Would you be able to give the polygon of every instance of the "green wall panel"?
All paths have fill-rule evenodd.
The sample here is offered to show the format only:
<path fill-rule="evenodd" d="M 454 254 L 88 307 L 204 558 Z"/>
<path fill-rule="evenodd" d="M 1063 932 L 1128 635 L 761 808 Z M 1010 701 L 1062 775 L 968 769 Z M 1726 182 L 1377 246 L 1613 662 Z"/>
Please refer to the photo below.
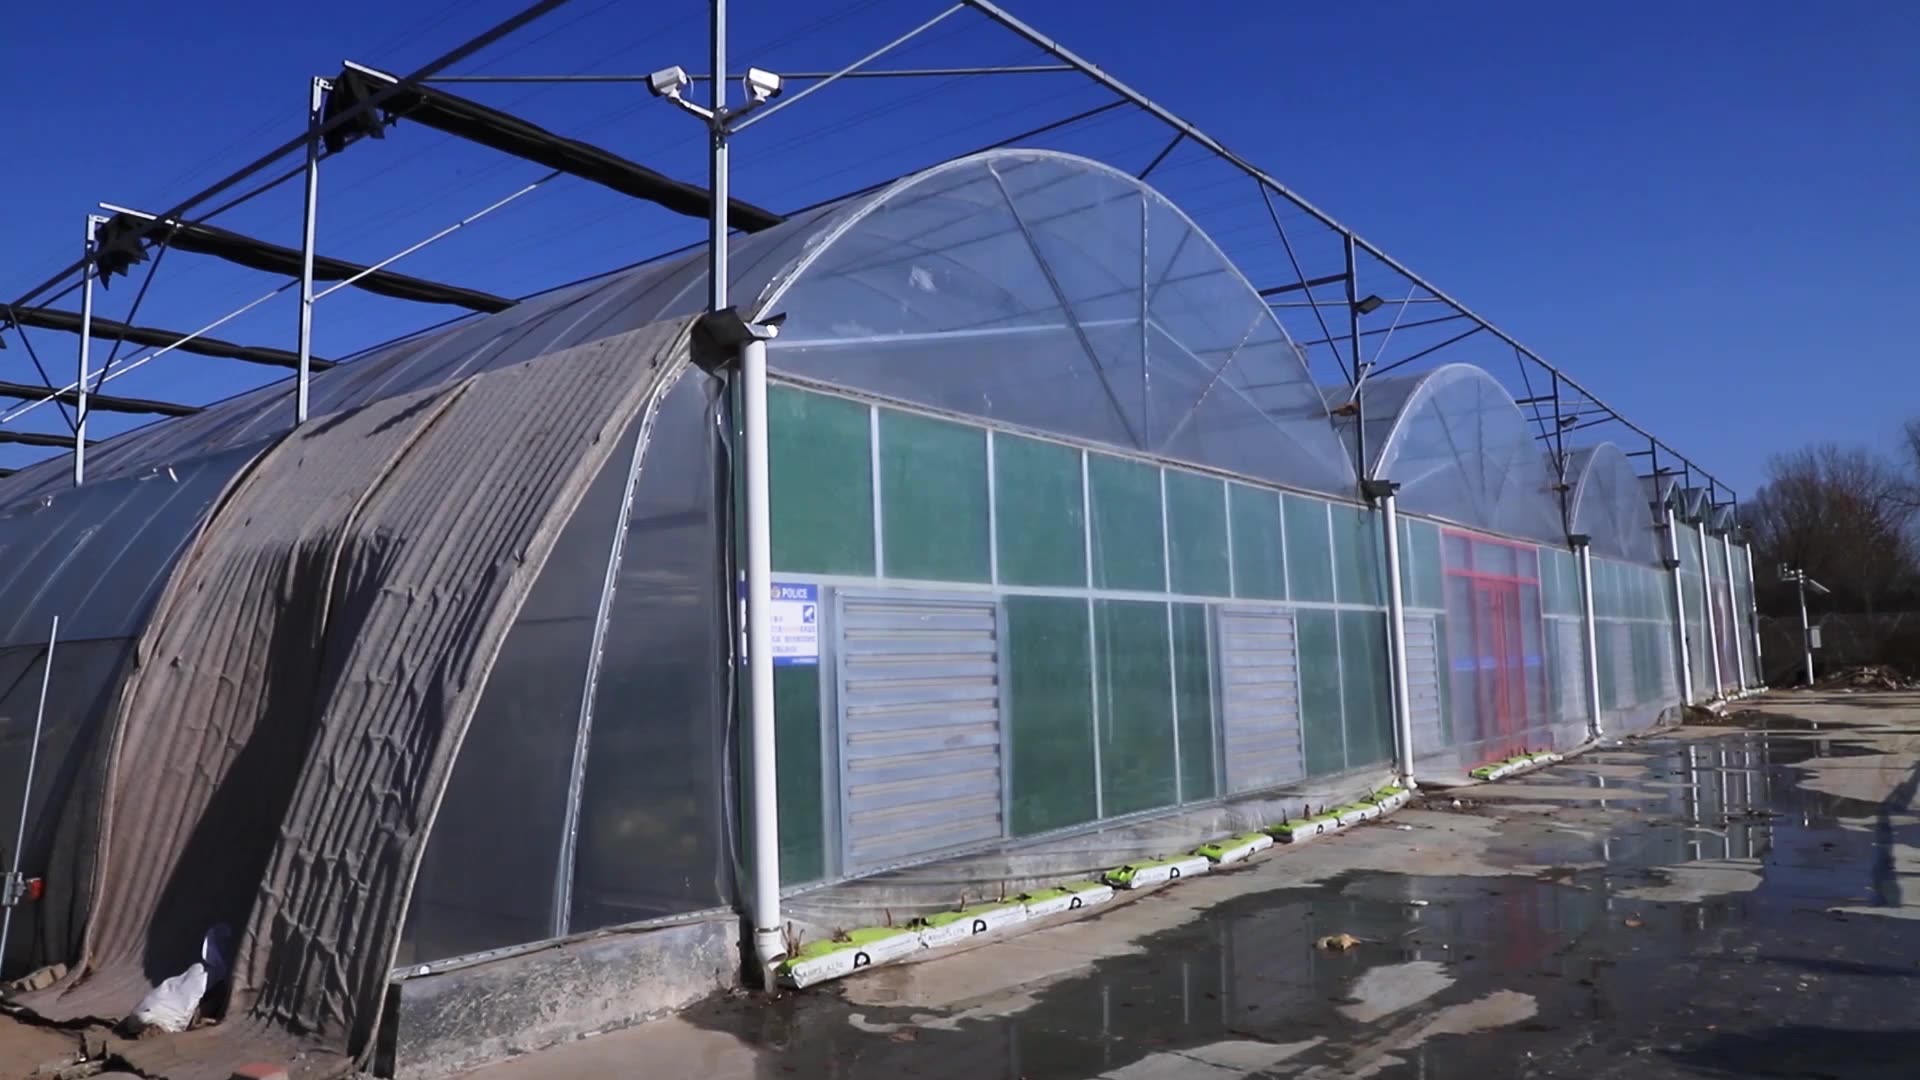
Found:
<path fill-rule="evenodd" d="M 1342 719 L 1338 621 L 1335 612 L 1327 610 L 1298 610 L 1295 616 L 1297 649 L 1299 657 L 1300 691 L 1306 768 L 1310 776 L 1337 772 L 1345 768 L 1346 754 Z"/>
<path fill-rule="evenodd" d="M 1231 576 L 1228 553 L 1226 498 L 1223 481 L 1170 469 L 1165 476 L 1172 592 L 1198 596 L 1230 596 Z"/>
<path fill-rule="evenodd" d="M 867 407 L 847 400 L 776 385 L 769 388 L 769 438 L 772 559 L 775 571 L 873 575 L 874 569 L 870 419 Z"/>
<path fill-rule="evenodd" d="M 1232 483 L 1229 494 L 1235 595 L 1243 598 L 1282 599 L 1286 597 L 1284 546 L 1279 497 L 1273 492 Z"/>
<path fill-rule="evenodd" d="M 775 667 L 774 686 L 778 772 L 777 798 L 780 816 L 780 875 L 783 886 L 818 881 L 826 876 L 825 796 L 822 765 L 821 693 L 819 667 L 795 665 Z"/>
<path fill-rule="evenodd" d="M 994 439 L 996 519 L 1000 581 L 1008 585 L 1081 587 L 1087 585 L 1085 519 L 1080 452 L 1057 444 L 997 434 Z"/>
<path fill-rule="evenodd" d="M 882 545 L 886 576 L 959 582 L 987 582 L 990 578 L 988 491 L 985 430 L 917 415 L 881 410 L 878 418 L 881 467 Z"/>
<path fill-rule="evenodd" d="M 1191 801 L 1212 798 L 1216 792 L 1212 673 L 1208 633 L 1209 607 L 1197 604 L 1178 604 L 1173 607 L 1174 670 L 1178 716 L 1182 800 Z"/>
<path fill-rule="evenodd" d="M 1089 455 L 1088 468 L 1092 515 L 1093 586 L 1100 588 L 1162 592 L 1166 587 L 1158 468 L 1149 465 L 1100 455 Z"/>
<path fill-rule="evenodd" d="M 1327 519 L 1328 504 L 1318 500 L 1289 495 L 1283 498 L 1284 527 L 1290 594 L 1296 600 L 1329 602 L 1334 600 L 1334 579 Z"/>
<path fill-rule="evenodd" d="M 1007 681 L 1011 830 L 1017 835 L 1029 835 L 1093 820 L 1096 816 L 1096 785 L 1088 603 L 1082 599 L 1012 596 L 1004 598 L 1004 670 Z"/>
<path fill-rule="evenodd" d="M 1347 741 L 1346 765 L 1350 768 L 1390 760 L 1393 754 L 1392 714 L 1386 643 L 1386 618 L 1382 613 L 1362 611 L 1342 611 L 1338 614 Z"/>
<path fill-rule="evenodd" d="M 1336 598 L 1343 603 L 1384 606 L 1384 541 L 1378 512 L 1342 504 L 1330 506 L 1336 573 Z"/>
<path fill-rule="evenodd" d="M 1109 817 L 1171 805 L 1177 800 L 1168 613 L 1164 603 L 1137 601 L 1095 601 L 1095 615 L 1100 755 L 1104 812 Z"/>

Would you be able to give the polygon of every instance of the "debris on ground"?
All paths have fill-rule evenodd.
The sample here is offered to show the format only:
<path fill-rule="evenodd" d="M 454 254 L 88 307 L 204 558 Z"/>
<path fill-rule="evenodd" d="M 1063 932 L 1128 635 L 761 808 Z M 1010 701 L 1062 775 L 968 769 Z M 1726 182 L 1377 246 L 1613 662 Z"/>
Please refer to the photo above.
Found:
<path fill-rule="evenodd" d="M 1908 678 L 1892 667 L 1885 665 L 1863 665 L 1845 668 L 1828 674 L 1819 679 L 1815 686 L 1821 689 L 1893 691 L 1920 688 L 1920 682 Z"/>
<path fill-rule="evenodd" d="M 208 973 L 204 964 L 196 962 L 180 974 L 165 980 L 146 995 L 124 1025 L 129 1033 L 140 1034 L 150 1031 L 177 1033 L 185 1031 L 191 1024 L 208 987 Z"/>
<path fill-rule="evenodd" d="M 1345 951 L 1353 948 L 1363 943 L 1363 940 L 1346 933 L 1321 937 L 1316 941 L 1317 947 L 1325 951 Z"/>
<path fill-rule="evenodd" d="M 1645 922 L 1637 917 L 1630 917 L 1624 919 L 1624 924 L 1627 928 L 1636 929 L 1644 928 Z"/>

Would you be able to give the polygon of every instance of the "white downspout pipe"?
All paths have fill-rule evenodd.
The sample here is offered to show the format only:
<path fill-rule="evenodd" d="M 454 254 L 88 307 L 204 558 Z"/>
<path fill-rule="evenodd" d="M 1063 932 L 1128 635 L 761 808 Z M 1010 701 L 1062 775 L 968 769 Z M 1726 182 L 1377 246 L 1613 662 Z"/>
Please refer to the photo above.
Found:
<path fill-rule="evenodd" d="M 1713 692 L 1710 696 L 1717 697 L 1721 693 L 1723 682 L 1718 651 L 1718 635 L 1716 610 L 1711 591 L 1711 575 L 1708 560 L 1707 530 L 1704 520 L 1697 528 L 1699 543 L 1703 593 L 1702 600 L 1709 650 L 1710 665 L 1713 678 Z"/>
<path fill-rule="evenodd" d="M 1385 540 L 1389 637 L 1395 728 L 1401 783 L 1410 790 L 1416 787 L 1411 711 L 1406 645 L 1404 597 L 1401 576 L 1401 555 L 1399 542 L 1396 492 L 1399 485 L 1386 481 L 1368 481 L 1382 504 Z"/>
<path fill-rule="evenodd" d="M 1596 607 L 1591 552 L 1589 538 L 1582 534 L 1570 537 L 1578 557 L 1580 573 L 1587 675 L 1587 702 L 1590 720 L 1589 731 L 1590 737 L 1597 740 L 1602 735 L 1600 679 L 1597 657 L 1597 636 Z"/>
<path fill-rule="evenodd" d="M 1731 552 L 1733 546 L 1730 536 L 1722 536 L 1722 548 L 1729 598 L 1729 614 L 1732 625 L 1728 627 L 1729 639 L 1733 645 L 1738 680 L 1735 687 L 1743 691 L 1747 688 L 1744 651 L 1739 642 L 1739 612 L 1737 602 L 1737 591 L 1734 585 L 1734 566 Z"/>
<path fill-rule="evenodd" d="M 1671 506 L 1664 509 L 1665 528 L 1667 536 L 1667 565 L 1672 586 L 1673 608 L 1675 619 L 1675 640 L 1677 644 L 1683 704 L 1691 704 L 1694 700 L 1694 693 L 1689 644 L 1685 619 L 1684 587 L 1681 573 L 1676 519 Z"/>
<path fill-rule="evenodd" d="M 773 988 L 773 968 L 785 955 L 780 895 L 778 784 L 770 613 L 771 593 L 769 443 L 766 341 L 756 338 L 741 345 L 741 362 L 745 457 L 745 494 L 748 651 L 753 824 L 753 898 L 754 948 L 765 988 Z"/>

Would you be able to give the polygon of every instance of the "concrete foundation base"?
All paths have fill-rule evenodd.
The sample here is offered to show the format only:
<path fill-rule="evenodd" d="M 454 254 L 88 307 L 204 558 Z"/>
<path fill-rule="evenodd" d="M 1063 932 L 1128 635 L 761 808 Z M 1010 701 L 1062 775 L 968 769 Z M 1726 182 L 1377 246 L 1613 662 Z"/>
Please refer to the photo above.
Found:
<path fill-rule="evenodd" d="M 429 1080 L 660 1016 L 740 983 L 739 922 L 728 916 L 715 920 L 602 935 L 395 982 L 392 988 L 382 1054 L 375 1071 L 396 1080 Z"/>

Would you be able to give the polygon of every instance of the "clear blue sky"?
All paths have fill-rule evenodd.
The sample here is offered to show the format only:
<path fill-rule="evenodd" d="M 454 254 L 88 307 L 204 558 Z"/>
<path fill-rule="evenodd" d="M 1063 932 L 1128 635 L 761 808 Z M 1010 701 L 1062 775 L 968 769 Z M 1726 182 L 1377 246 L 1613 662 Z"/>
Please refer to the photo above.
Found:
<path fill-rule="evenodd" d="M 1768 454 L 1822 438 L 1889 444 L 1899 422 L 1920 412 L 1920 357 L 1911 345 L 1920 215 L 1920 8 L 1895 4 L 1728 3 L 1568 5 L 1109 4 L 1080 0 L 1008 0 L 1015 12 L 1194 121 L 1547 357 L 1742 491 L 1752 491 Z M 339 1 L 321 8 L 203 0 L 171 9 L 110 0 L 95 4 L 29 4 L 10 14 L 0 49 L 0 90 L 9 106 L 0 194 L 0 291 L 9 300 L 76 255 L 84 214 L 96 199 L 161 209 L 298 130 L 307 77 L 335 72 L 345 56 L 405 71 L 518 7 L 508 0 Z M 778 210 L 804 205 L 1097 101 L 1084 84 L 1036 76 L 923 96 L 927 83 L 832 87 L 741 139 L 739 193 Z M 397 267 L 513 295 L 694 240 L 698 225 L 570 181 L 553 184 Z M 322 193 L 322 249 L 377 260 L 510 192 L 542 170 L 407 128 L 328 162 Z M 499 72 L 703 70 L 705 3 L 576 0 L 547 21 L 457 70 Z M 940 9 L 924 0 L 735 0 L 734 66 L 836 68 Z M 633 88 L 473 90 L 473 94 L 689 178 L 700 178 L 698 129 Z M 158 274 L 140 321 L 188 330 L 272 288 L 274 280 L 178 254 Z M 1260 228 L 1258 202 L 1207 165 L 1178 155 L 1155 180 L 1235 250 Z M 345 295 L 320 305 L 318 349 L 335 356 L 444 316 L 444 311 Z M 119 392 L 212 401 L 270 375 L 247 366 L 171 355 L 113 384 Z M 899 64 L 1039 60 L 971 15 Z M 289 185 L 219 221 L 284 242 L 298 241 L 298 191 Z M 1156 149 L 1153 127 L 1129 122 L 1066 143 L 1138 169 Z M 220 336 L 290 346 L 294 311 L 285 295 L 220 329 Z M 33 342 L 63 382 L 72 377 L 73 338 L 40 331 Z M 18 344 L 0 355 L 0 378 L 36 379 Z M 124 316 L 139 277 L 112 285 L 100 313 Z M 28 426 L 51 431 L 59 422 L 45 409 Z M 1277 281 L 1280 265 L 1247 267 Z"/>

